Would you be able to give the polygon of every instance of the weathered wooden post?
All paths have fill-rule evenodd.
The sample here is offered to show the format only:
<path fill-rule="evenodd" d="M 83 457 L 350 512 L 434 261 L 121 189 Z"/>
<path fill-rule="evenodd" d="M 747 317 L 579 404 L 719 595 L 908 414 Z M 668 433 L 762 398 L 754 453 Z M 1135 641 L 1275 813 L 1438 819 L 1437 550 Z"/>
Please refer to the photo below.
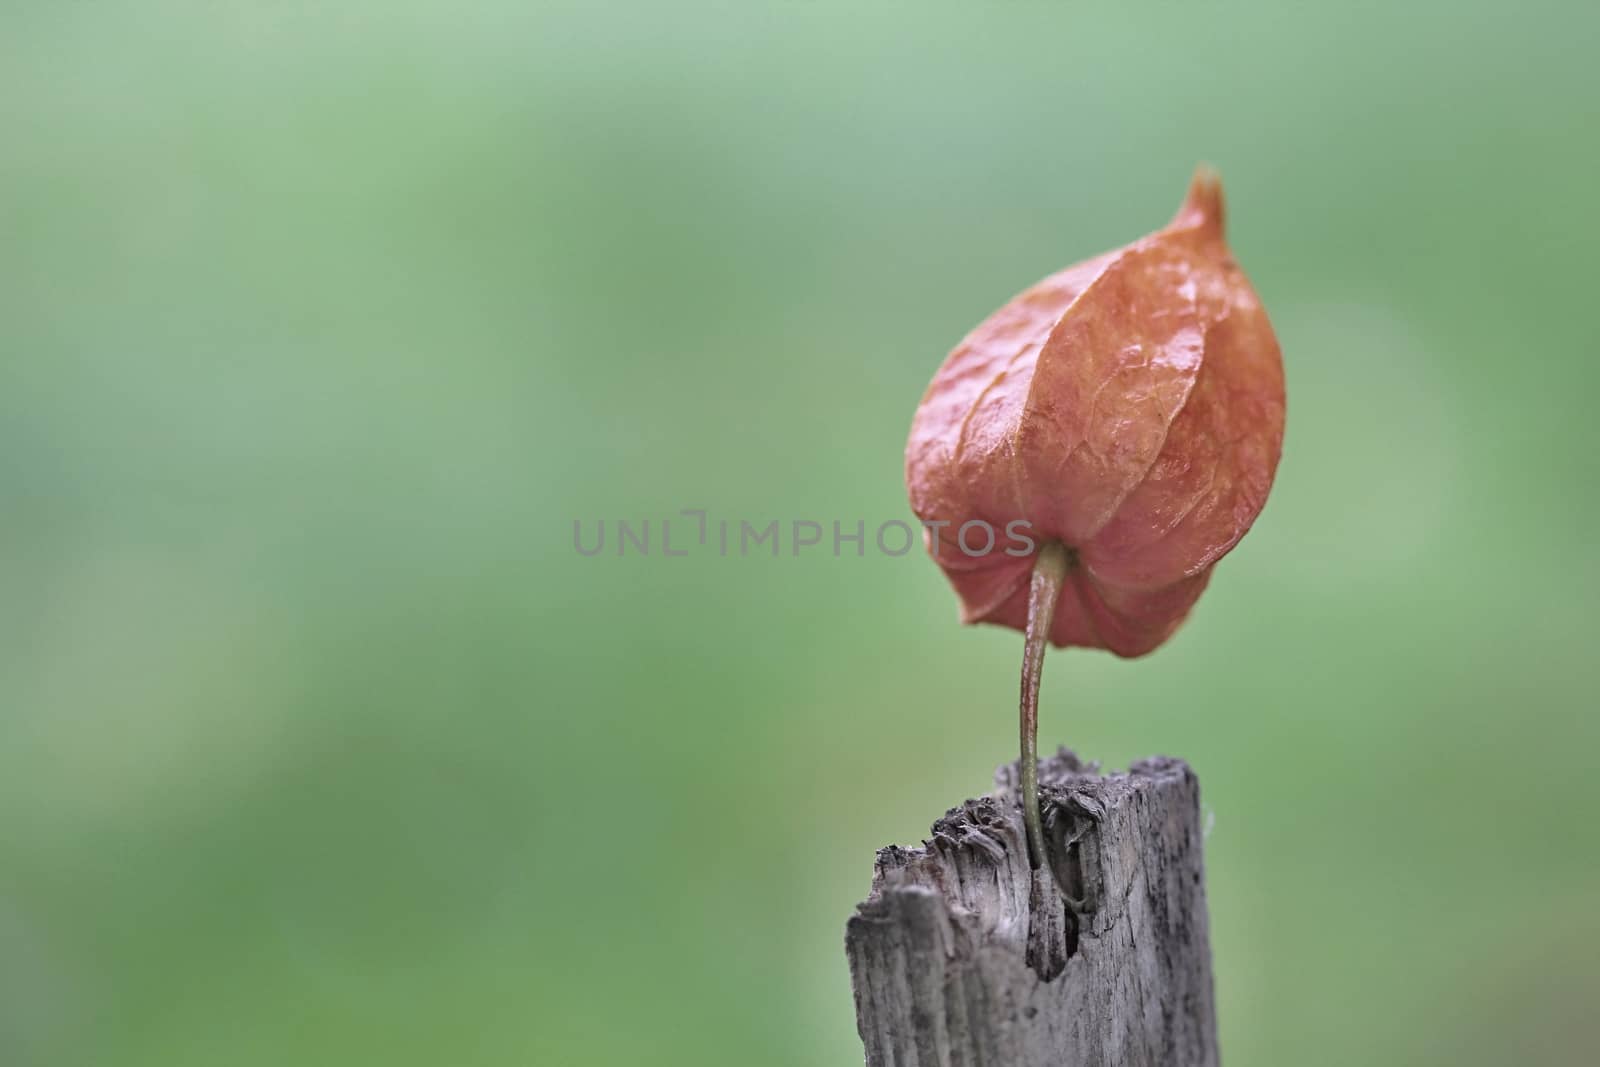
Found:
<path fill-rule="evenodd" d="M 999 768 L 996 794 L 965 802 L 934 823 L 931 840 L 912 850 L 893 846 L 879 850 L 870 895 L 849 920 L 845 937 L 867 1067 L 1216 1067 L 1218 1060 L 1203 873 L 1198 780 L 1185 762 L 1164 757 L 1140 761 L 1124 773 L 1101 775 L 1064 749 L 1040 765 L 1050 870 L 1030 871 L 1014 765 Z"/>

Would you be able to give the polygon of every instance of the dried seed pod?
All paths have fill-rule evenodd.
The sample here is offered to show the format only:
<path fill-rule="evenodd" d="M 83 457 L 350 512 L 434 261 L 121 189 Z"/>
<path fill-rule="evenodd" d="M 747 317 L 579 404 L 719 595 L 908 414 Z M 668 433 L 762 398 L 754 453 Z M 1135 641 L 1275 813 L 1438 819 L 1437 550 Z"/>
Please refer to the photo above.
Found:
<path fill-rule="evenodd" d="M 989 552 L 973 553 L 983 538 L 957 543 L 961 525 L 978 519 L 999 532 L 1011 527 L 1039 544 L 1057 540 L 1068 549 L 1067 581 L 1048 631 L 1050 643 L 1104 648 L 1122 656 L 1141 656 L 1163 643 L 1181 623 L 1208 581 L 1212 565 L 1242 538 L 1265 503 L 1281 450 L 1285 404 L 1280 352 L 1264 309 L 1224 242 L 1222 189 L 1213 171 L 1200 169 L 1176 218 L 1165 228 L 1115 251 L 1067 268 L 1020 294 L 975 329 L 944 361 L 918 409 L 907 448 L 906 477 L 914 513 L 935 526 L 928 545 L 961 598 L 963 622 L 992 622 L 1024 630 L 1033 553 L 1010 555 L 1004 549 L 1024 544 L 1001 537 Z"/>
<path fill-rule="evenodd" d="M 916 413 L 905 458 L 911 506 L 928 527 L 928 547 L 956 589 L 965 622 L 993 622 L 1026 632 L 1022 693 L 1023 794 L 1034 866 L 1043 862 L 1035 770 L 1036 703 L 1045 645 L 1099 647 L 1129 658 L 1151 652 L 1173 634 L 1200 595 L 1216 562 L 1244 536 L 1265 503 L 1281 451 L 1285 406 L 1280 350 L 1262 305 L 1224 242 L 1222 189 L 1214 172 L 1202 166 L 1173 222 L 1146 238 L 1060 271 L 1017 296 L 971 332 L 942 364 Z M 974 546 L 960 531 L 974 522 L 1009 536 Z"/>

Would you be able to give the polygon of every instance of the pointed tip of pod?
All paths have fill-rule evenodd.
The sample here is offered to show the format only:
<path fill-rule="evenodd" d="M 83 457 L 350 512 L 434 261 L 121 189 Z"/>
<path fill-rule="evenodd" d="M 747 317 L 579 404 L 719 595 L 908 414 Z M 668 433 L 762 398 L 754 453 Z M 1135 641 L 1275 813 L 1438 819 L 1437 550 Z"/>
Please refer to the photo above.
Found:
<path fill-rule="evenodd" d="M 1202 227 L 1215 229 L 1219 234 L 1223 231 L 1225 218 L 1223 189 L 1219 172 L 1210 164 L 1201 163 L 1196 168 L 1186 197 L 1172 221 L 1172 228 Z"/>

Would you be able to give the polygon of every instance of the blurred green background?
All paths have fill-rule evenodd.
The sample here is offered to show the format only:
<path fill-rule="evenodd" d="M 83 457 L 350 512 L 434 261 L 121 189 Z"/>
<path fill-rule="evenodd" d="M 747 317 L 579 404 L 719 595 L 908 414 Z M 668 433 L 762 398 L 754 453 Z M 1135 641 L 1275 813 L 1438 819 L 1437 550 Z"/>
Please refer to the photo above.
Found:
<path fill-rule="evenodd" d="M 1046 683 L 1042 737 L 1118 766 L 1155 751 L 1185 755 L 1202 775 L 1222 1046 L 1229 1065 L 1587 1063 L 1600 987 L 1597 578 L 1595 262 L 1600 113 L 1594 5 L 968 4 L 580 5 L 8 3 L 0 14 L 0 1063 L 9 1065 L 568 1064 L 804 1065 L 860 1063 L 841 934 L 880 843 L 909 842 L 1013 754 L 1018 636 L 956 625 L 954 596 L 922 557 L 580 555 L 571 525 L 709 509 L 712 519 L 907 520 L 900 459 L 912 409 L 947 348 L 991 309 L 1038 276 L 1163 224 L 1201 158 L 1227 177 L 1232 241 L 1280 329 L 1291 395 L 1286 451 L 1273 501 L 1175 642 L 1145 661 L 1057 653 Z"/>

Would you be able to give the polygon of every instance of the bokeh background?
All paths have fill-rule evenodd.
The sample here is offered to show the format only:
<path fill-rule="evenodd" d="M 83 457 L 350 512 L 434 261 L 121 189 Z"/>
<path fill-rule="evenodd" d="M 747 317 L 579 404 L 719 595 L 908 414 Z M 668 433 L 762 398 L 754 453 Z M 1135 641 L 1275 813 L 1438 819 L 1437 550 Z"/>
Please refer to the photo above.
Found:
<path fill-rule="evenodd" d="M 1578 4 L 613 4 L 167 3 L 6 3 L 0 31 L 0 1064 L 810 1065 L 860 1063 L 841 934 L 879 844 L 911 841 L 1013 754 L 1017 635 L 956 625 L 954 597 L 924 557 L 660 555 L 659 521 L 689 507 L 734 521 L 907 519 L 900 460 L 912 409 L 946 349 L 992 308 L 1038 276 L 1163 224 L 1201 158 L 1226 175 L 1232 241 L 1280 328 L 1290 388 L 1288 443 L 1273 500 L 1175 641 L 1145 661 L 1056 653 L 1047 673 L 1042 735 L 1117 767 L 1156 751 L 1186 756 L 1202 775 L 1220 1025 L 1229 1065 L 1590 1063 L 1600 954 L 1596 491 L 1597 8 Z M 573 521 L 652 521 L 651 555 L 576 554 Z"/>

